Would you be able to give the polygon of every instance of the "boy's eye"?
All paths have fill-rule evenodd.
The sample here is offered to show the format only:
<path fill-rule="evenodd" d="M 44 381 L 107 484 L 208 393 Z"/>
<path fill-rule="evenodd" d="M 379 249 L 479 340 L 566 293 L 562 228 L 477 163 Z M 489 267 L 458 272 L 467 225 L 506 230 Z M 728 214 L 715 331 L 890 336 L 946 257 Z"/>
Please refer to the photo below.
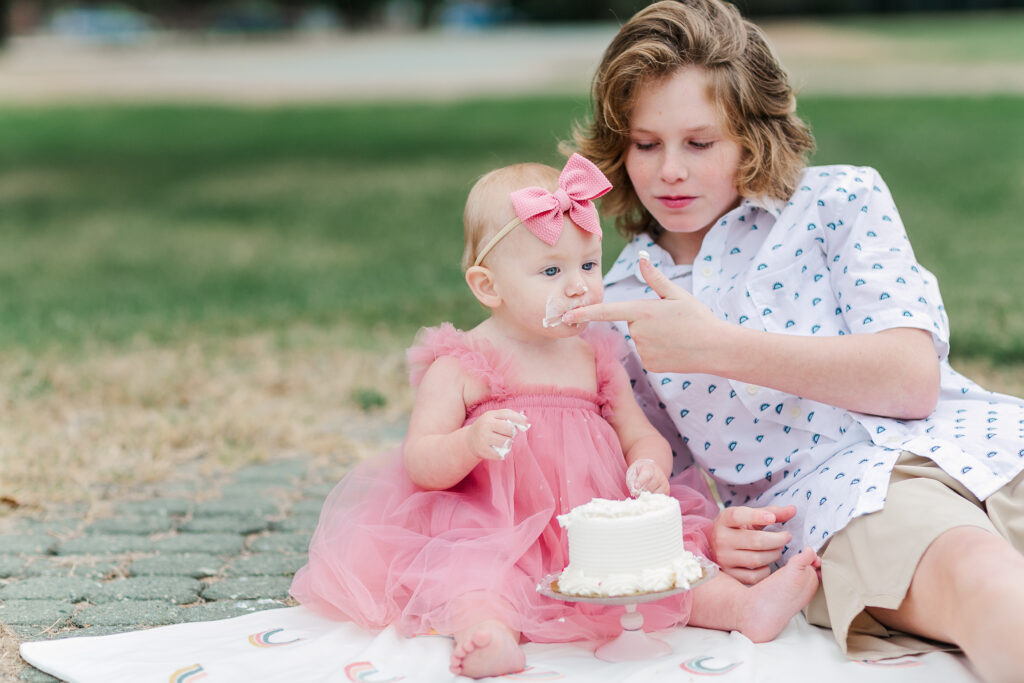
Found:
<path fill-rule="evenodd" d="M 559 274 L 559 267 L 551 266 L 546 268 L 542 271 L 545 275 L 550 277 Z"/>
<path fill-rule="evenodd" d="M 594 262 L 592 261 L 590 262 L 584 263 L 582 266 L 583 270 L 588 271 L 590 271 L 594 269 L 598 265 Z"/>

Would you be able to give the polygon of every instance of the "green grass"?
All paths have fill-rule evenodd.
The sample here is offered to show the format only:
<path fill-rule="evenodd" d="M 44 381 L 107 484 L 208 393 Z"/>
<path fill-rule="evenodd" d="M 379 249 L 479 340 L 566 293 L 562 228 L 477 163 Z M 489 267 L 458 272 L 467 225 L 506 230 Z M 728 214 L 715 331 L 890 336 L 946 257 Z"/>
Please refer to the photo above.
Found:
<path fill-rule="evenodd" d="M 1024 61 L 1024 12 L 1018 9 L 1013 11 L 960 12 L 940 14 L 917 13 L 834 18 L 827 20 L 837 29 L 861 32 L 899 41 L 897 49 L 902 57 L 918 61 L 927 61 L 937 58 L 944 62 L 959 62 Z"/>
<path fill-rule="evenodd" d="M 303 322 L 328 323 L 344 320 L 367 327 L 379 322 L 407 331 L 426 322 L 450 317 L 466 325 L 479 314 L 464 290 L 459 271 L 462 202 L 473 179 L 495 165 L 523 159 L 557 160 L 555 142 L 586 103 L 526 101 L 510 106 L 495 103 L 425 106 L 279 109 L 262 111 L 203 108 L 24 109 L 0 111 L 0 262 L 0 345 L 77 344 L 90 339 L 119 342 L 139 333 L 158 340 L 198 330 L 215 335 Z"/>
<path fill-rule="evenodd" d="M 588 106 L 584 98 L 542 98 L 438 104 L 326 106 L 261 110 L 201 107 L 0 108 L 0 347 L 73 349 L 88 343 L 125 344 L 140 336 L 160 342 L 200 335 L 213 338 L 308 324 L 387 330 L 405 339 L 419 326 L 450 319 L 460 326 L 472 325 L 482 313 L 465 289 L 459 269 L 462 204 L 473 179 L 494 166 L 525 160 L 561 163 L 554 147 Z M 1024 361 L 1024 307 L 1015 295 L 1024 291 L 1024 233 L 1016 225 L 1024 210 L 1024 137 L 1019 134 L 1024 98 L 962 99 L 803 99 L 800 112 L 813 124 L 820 146 L 814 162 L 870 164 L 880 169 L 893 191 L 921 261 L 938 275 L 953 323 L 955 348 L 960 355 Z M 623 242 L 607 230 L 606 265 Z"/>

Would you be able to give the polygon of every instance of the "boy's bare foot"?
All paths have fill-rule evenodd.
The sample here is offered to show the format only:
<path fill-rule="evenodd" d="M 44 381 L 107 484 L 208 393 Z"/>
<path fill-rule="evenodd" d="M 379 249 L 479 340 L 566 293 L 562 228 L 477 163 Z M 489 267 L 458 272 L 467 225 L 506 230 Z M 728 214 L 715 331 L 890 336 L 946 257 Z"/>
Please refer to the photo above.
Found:
<path fill-rule="evenodd" d="M 487 620 L 454 634 L 455 648 L 451 658 L 450 669 L 453 673 L 474 678 L 496 676 L 521 671 L 525 666 L 525 656 L 518 642 L 518 634 L 497 620 Z"/>
<path fill-rule="evenodd" d="M 750 595 L 742 612 L 739 631 L 755 643 L 771 641 L 786 627 L 793 616 L 809 603 L 819 585 L 818 570 L 821 561 L 811 548 L 805 547 L 800 553 L 781 568 L 750 588 Z"/>

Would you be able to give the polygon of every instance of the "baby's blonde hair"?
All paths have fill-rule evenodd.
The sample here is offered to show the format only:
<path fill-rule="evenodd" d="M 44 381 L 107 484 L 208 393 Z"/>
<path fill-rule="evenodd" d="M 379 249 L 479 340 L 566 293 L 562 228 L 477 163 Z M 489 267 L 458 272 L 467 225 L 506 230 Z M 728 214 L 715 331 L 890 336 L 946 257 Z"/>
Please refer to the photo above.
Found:
<path fill-rule="evenodd" d="M 464 250 L 462 260 L 462 268 L 464 272 L 473 265 L 480 251 L 499 230 L 515 217 L 510 197 L 511 192 L 531 186 L 538 186 L 553 193 L 557 188 L 560 171 L 550 166 L 537 163 L 521 163 L 497 169 L 482 176 L 469 191 L 463 215 L 464 235 Z"/>
<path fill-rule="evenodd" d="M 738 141 L 743 151 L 737 177 L 737 192 L 744 197 L 768 196 L 785 201 L 793 192 L 815 142 L 808 128 L 796 114 L 795 96 L 786 76 L 760 28 L 744 18 L 732 4 L 719 0 L 662 0 L 636 13 L 618 32 L 604 54 L 593 81 L 593 119 L 574 129 L 575 150 L 593 161 L 611 181 L 614 189 L 602 198 L 602 213 L 617 216 L 617 228 L 628 237 L 644 232 L 658 232 L 656 223 L 637 197 L 626 172 L 625 155 L 628 148 L 631 113 L 643 88 L 675 74 L 680 68 L 694 66 L 707 72 L 710 99 L 718 109 L 729 134 Z M 563 144 L 563 151 L 569 152 L 573 145 Z"/>

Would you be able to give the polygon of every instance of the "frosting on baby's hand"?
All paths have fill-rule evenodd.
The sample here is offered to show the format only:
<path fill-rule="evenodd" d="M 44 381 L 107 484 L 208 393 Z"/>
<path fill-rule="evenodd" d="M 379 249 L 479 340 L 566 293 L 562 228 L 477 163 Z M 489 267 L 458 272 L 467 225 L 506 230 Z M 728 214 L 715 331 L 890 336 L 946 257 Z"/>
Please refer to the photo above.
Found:
<path fill-rule="evenodd" d="M 648 487 L 652 482 L 656 480 L 660 471 L 654 461 L 647 458 L 635 460 L 628 468 L 626 474 L 626 483 L 631 495 L 635 497 L 646 491 L 653 491 Z"/>
<path fill-rule="evenodd" d="M 506 422 L 513 428 L 513 435 L 505 440 L 502 445 L 492 445 L 491 448 L 501 460 L 505 460 L 511 449 L 511 445 L 513 440 L 518 433 L 527 431 L 532 425 L 527 422 L 519 423 L 507 418 Z M 518 413 L 523 416 L 524 420 L 526 419 L 525 413 Z"/>
<path fill-rule="evenodd" d="M 510 436 L 501 446 L 493 445 L 491 447 L 495 452 L 498 455 L 499 459 L 504 460 L 511 449 L 512 438 Z"/>

